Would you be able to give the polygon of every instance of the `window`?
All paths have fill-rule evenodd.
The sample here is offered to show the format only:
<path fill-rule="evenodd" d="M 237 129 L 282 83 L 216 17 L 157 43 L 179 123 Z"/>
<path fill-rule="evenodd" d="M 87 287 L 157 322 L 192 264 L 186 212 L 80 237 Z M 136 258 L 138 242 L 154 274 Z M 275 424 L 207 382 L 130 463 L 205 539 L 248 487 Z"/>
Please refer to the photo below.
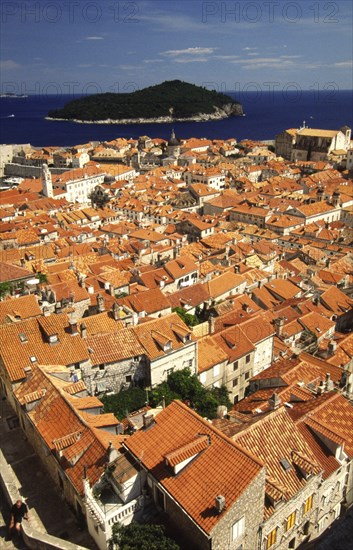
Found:
<path fill-rule="evenodd" d="M 234 378 L 236 379 L 233 379 L 233 387 L 236 387 L 238 384 L 238 378 Z"/>
<path fill-rule="evenodd" d="M 203 384 L 207 383 L 206 382 L 207 377 L 205 372 L 204 372 L 200 374 L 200 382 Z"/>
<path fill-rule="evenodd" d="M 250 376 L 250 372 L 249 371 L 245 373 L 245 380 L 248 380 Z"/>
<path fill-rule="evenodd" d="M 131 375 L 127 375 L 125 378 L 126 383 L 131 383 L 132 381 L 132 377 Z"/>
<path fill-rule="evenodd" d="M 246 363 L 247 365 L 250 361 L 250 355 L 247 355 L 246 358 Z"/>
<path fill-rule="evenodd" d="M 99 364 L 99 370 L 104 370 L 105 368 L 105 364 Z"/>
<path fill-rule="evenodd" d="M 219 375 L 220 370 L 219 365 L 217 365 L 213 367 L 213 377 L 215 377 Z"/>
<path fill-rule="evenodd" d="M 287 518 L 286 523 L 286 531 L 290 530 L 294 525 L 295 523 L 296 516 L 296 512 L 292 512 Z"/>
<path fill-rule="evenodd" d="M 242 535 L 244 534 L 245 528 L 245 518 L 244 516 L 241 518 L 232 525 L 232 541 L 236 540 L 238 538 Z"/>
<path fill-rule="evenodd" d="M 234 371 L 238 369 L 239 363 L 238 361 L 235 361 L 233 365 L 233 369 Z"/>
<path fill-rule="evenodd" d="M 312 509 L 313 503 L 313 495 L 310 495 L 306 500 L 304 506 L 304 514 L 305 514 L 310 510 Z"/>
<path fill-rule="evenodd" d="M 276 542 L 277 528 L 276 528 L 272 530 L 267 536 L 266 550 L 273 546 Z"/>

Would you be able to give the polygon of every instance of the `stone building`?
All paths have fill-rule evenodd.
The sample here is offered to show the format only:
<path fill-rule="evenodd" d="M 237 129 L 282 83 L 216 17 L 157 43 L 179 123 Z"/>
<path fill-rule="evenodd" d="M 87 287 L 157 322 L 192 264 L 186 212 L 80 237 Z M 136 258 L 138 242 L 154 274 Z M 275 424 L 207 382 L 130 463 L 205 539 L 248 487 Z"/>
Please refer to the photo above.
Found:
<path fill-rule="evenodd" d="M 96 334 L 85 339 L 90 360 L 82 369 L 82 376 L 91 394 L 112 391 L 116 392 L 134 385 L 154 386 L 165 380 L 170 373 L 187 367 L 194 373 L 197 367 L 196 341 L 188 328 L 175 312 L 162 318 L 148 321 L 130 328 L 121 328 L 117 331 L 104 334 Z"/>
<path fill-rule="evenodd" d="M 125 441 L 125 447 L 139 469 L 140 487 L 145 489 L 145 500 L 163 512 L 168 521 L 175 526 L 188 545 L 196 550 L 213 549 L 218 550 L 235 549 L 240 547 L 251 549 L 256 547 L 257 530 L 251 527 L 261 524 L 263 511 L 263 502 L 259 496 L 264 494 L 265 476 L 263 465 L 253 454 L 240 448 L 181 402 L 175 401 L 150 422 L 149 426 L 133 435 Z M 228 474 L 232 464 L 232 476 Z M 95 536 L 93 528 L 90 533 Z M 130 512 L 131 520 L 134 515 Z"/>
<path fill-rule="evenodd" d="M 328 155 L 335 152 L 345 152 L 350 148 L 351 130 L 347 125 L 338 130 L 332 130 L 314 129 L 306 127 L 304 122 L 303 128 L 297 129 L 289 129 L 276 136 L 275 146 L 277 156 L 281 156 L 285 159 L 295 161 L 323 161 L 327 159 Z"/>

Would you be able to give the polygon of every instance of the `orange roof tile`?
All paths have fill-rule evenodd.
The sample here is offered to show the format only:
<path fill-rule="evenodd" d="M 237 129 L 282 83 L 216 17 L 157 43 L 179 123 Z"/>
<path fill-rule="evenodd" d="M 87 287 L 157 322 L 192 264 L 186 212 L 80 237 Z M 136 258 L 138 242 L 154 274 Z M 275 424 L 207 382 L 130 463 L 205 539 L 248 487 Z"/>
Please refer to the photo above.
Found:
<path fill-rule="evenodd" d="M 262 471 L 262 463 L 249 452 L 244 451 L 197 414 L 180 402 L 174 401 L 156 417 L 155 422 L 148 430 L 136 432 L 124 444 L 134 456 L 138 458 L 144 467 L 151 471 L 161 485 L 179 504 L 186 512 L 206 533 L 210 533 L 221 517 L 217 512 L 215 506 L 215 497 L 220 494 L 225 495 L 228 510 L 240 496 L 249 484 Z M 194 460 L 189 464 L 175 476 L 163 458 L 181 449 L 186 445 L 191 443 L 190 439 L 198 434 L 202 434 L 206 436 L 202 443 L 203 449 Z M 203 483 L 199 483 L 202 475 Z M 233 468 L 228 468 L 231 463 Z"/>

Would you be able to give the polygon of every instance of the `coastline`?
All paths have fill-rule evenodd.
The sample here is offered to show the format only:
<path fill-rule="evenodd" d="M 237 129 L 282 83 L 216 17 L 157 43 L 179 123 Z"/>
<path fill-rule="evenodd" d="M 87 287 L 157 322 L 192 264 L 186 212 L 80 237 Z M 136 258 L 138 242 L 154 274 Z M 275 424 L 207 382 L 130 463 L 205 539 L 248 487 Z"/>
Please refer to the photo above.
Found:
<path fill-rule="evenodd" d="M 125 125 L 132 124 L 169 123 L 182 122 L 206 122 L 214 120 L 220 120 L 228 118 L 231 116 L 240 117 L 245 115 L 242 113 L 237 114 L 233 113 L 231 115 L 224 113 L 201 114 L 201 113 L 193 117 L 177 118 L 169 116 L 149 118 L 121 119 L 114 119 L 96 120 L 94 121 L 75 119 L 55 118 L 46 116 L 44 120 L 71 122 L 82 124 L 121 124 Z"/>

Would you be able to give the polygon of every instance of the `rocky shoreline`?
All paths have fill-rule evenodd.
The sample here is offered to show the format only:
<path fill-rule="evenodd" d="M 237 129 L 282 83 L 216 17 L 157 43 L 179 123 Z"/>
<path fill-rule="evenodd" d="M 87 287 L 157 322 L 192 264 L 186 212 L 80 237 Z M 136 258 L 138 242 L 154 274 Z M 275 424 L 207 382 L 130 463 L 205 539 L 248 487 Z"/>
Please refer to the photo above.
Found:
<path fill-rule="evenodd" d="M 44 120 L 74 122 L 84 124 L 137 124 L 160 123 L 189 122 L 187 121 L 196 122 L 206 122 L 212 120 L 221 120 L 233 116 L 244 116 L 242 106 L 238 104 L 236 105 L 225 105 L 223 109 L 218 109 L 213 113 L 198 113 L 197 115 L 190 117 L 178 118 L 171 116 L 165 116 L 149 118 L 112 119 L 99 120 L 89 121 L 91 120 L 70 119 L 49 117 L 48 115 Z"/>
<path fill-rule="evenodd" d="M 56 121 L 62 121 L 79 123 L 84 124 L 122 124 L 126 125 L 129 124 L 168 123 L 193 121 L 194 122 L 206 122 L 212 120 L 221 120 L 229 117 L 230 116 L 225 114 L 222 116 L 211 114 L 202 114 L 192 117 L 184 118 L 164 117 L 150 118 L 146 119 L 142 118 L 134 119 L 116 119 L 118 120 L 111 119 L 91 121 L 86 120 L 45 117 L 45 120 Z M 236 115 L 239 116 L 244 116 L 242 115 Z"/>

